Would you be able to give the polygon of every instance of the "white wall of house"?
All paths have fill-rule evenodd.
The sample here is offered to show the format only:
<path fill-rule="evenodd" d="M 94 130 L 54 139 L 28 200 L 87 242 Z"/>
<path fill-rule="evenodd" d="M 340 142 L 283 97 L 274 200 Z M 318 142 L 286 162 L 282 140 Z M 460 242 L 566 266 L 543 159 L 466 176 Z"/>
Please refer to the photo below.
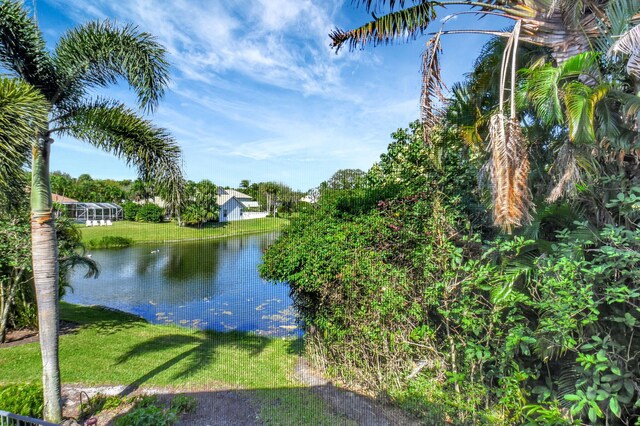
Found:
<path fill-rule="evenodd" d="M 221 206 L 219 212 L 219 222 L 225 222 L 241 220 L 243 219 L 243 215 L 244 207 L 236 198 L 231 198 Z"/>

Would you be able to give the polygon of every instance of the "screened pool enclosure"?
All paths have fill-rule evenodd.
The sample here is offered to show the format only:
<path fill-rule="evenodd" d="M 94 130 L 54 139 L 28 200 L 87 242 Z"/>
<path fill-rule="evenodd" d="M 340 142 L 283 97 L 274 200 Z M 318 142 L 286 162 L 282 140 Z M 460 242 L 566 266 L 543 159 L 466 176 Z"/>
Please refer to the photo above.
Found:
<path fill-rule="evenodd" d="M 122 207 L 114 203 L 100 203 L 78 202 L 65 202 L 60 204 L 62 204 L 66 210 L 68 216 L 80 222 L 85 222 L 88 220 L 110 220 L 114 221 L 123 219 L 123 211 Z"/>

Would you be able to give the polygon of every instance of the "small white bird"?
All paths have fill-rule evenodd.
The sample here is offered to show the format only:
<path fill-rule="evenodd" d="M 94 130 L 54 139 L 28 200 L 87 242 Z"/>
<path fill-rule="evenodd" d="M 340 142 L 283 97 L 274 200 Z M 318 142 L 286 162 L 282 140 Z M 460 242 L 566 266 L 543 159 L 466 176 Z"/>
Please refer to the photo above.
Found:
<path fill-rule="evenodd" d="M 159 253 L 159 249 L 155 249 L 157 250 L 153 250 L 149 253 L 154 254 Z"/>

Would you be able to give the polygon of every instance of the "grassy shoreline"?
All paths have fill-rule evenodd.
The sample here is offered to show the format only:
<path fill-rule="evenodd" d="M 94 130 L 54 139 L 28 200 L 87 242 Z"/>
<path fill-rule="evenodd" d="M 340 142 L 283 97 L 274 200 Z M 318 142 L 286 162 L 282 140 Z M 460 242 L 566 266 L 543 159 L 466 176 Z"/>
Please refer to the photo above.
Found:
<path fill-rule="evenodd" d="M 120 237 L 132 240 L 134 244 L 180 242 L 229 237 L 260 233 L 273 232 L 279 231 L 289 224 L 289 220 L 281 218 L 263 218 L 223 223 L 214 223 L 208 224 L 201 228 L 179 227 L 174 222 L 162 223 L 144 223 L 125 221 L 114 222 L 113 226 L 87 227 L 81 224 L 78 228 L 82 234 L 82 240 L 86 245 L 91 241 L 97 241 L 105 237 Z"/>
<path fill-rule="evenodd" d="M 185 391 L 199 391 L 214 392 L 235 389 L 250 397 L 259 406 L 260 418 L 265 424 L 337 424 L 342 420 L 334 415 L 322 399 L 292 377 L 292 371 L 302 351 L 301 339 L 273 339 L 248 333 L 203 331 L 173 326 L 151 324 L 133 315 L 96 306 L 81 306 L 61 302 L 61 319 L 79 324 L 77 329 L 60 337 L 60 361 L 62 382 L 83 385 L 126 385 L 132 389 L 158 386 Z M 39 382 L 41 377 L 41 364 L 39 342 L 33 342 L 17 346 L 0 348 L 0 384 Z"/>

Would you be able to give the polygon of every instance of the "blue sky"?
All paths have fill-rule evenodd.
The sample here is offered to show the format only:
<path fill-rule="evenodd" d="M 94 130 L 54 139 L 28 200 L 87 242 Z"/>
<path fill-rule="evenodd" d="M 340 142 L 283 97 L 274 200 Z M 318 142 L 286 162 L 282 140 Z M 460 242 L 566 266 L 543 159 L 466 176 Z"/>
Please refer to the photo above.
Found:
<path fill-rule="evenodd" d="M 67 29 L 90 20 L 108 18 L 121 23 L 134 23 L 142 30 L 154 34 L 168 50 L 172 79 L 164 100 L 151 118 L 158 124 L 170 130 L 182 147 L 186 177 L 193 180 L 209 179 L 219 185 L 237 186 L 242 178 L 256 182 L 272 180 L 284 182 L 296 189 L 306 190 L 317 185 L 341 168 L 368 169 L 386 149 L 392 132 L 419 117 L 420 57 L 427 36 L 410 42 L 355 51 L 341 50 L 338 55 L 329 48 L 328 32 L 337 26 L 346 29 L 365 22 L 369 17 L 364 10 L 356 10 L 348 0 L 41 0 L 36 3 L 39 24 L 51 47 Z M 136 177 L 136 172 L 121 161 L 74 139 L 60 138 L 52 147 L 51 169 L 64 171 L 75 177 L 86 172 L 97 178 L 127 179 Z M 442 72 L 447 85 L 462 80 L 487 37 L 454 35 L 443 40 Z M 494 18 L 477 21 L 474 16 L 463 15 L 446 23 L 448 28 L 463 27 L 473 21 L 474 28 L 498 28 L 509 25 Z M 98 93 L 116 97 L 133 106 L 133 97 L 123 85 Z M 460 10 L 452 9 L 439 16 Z"/>

